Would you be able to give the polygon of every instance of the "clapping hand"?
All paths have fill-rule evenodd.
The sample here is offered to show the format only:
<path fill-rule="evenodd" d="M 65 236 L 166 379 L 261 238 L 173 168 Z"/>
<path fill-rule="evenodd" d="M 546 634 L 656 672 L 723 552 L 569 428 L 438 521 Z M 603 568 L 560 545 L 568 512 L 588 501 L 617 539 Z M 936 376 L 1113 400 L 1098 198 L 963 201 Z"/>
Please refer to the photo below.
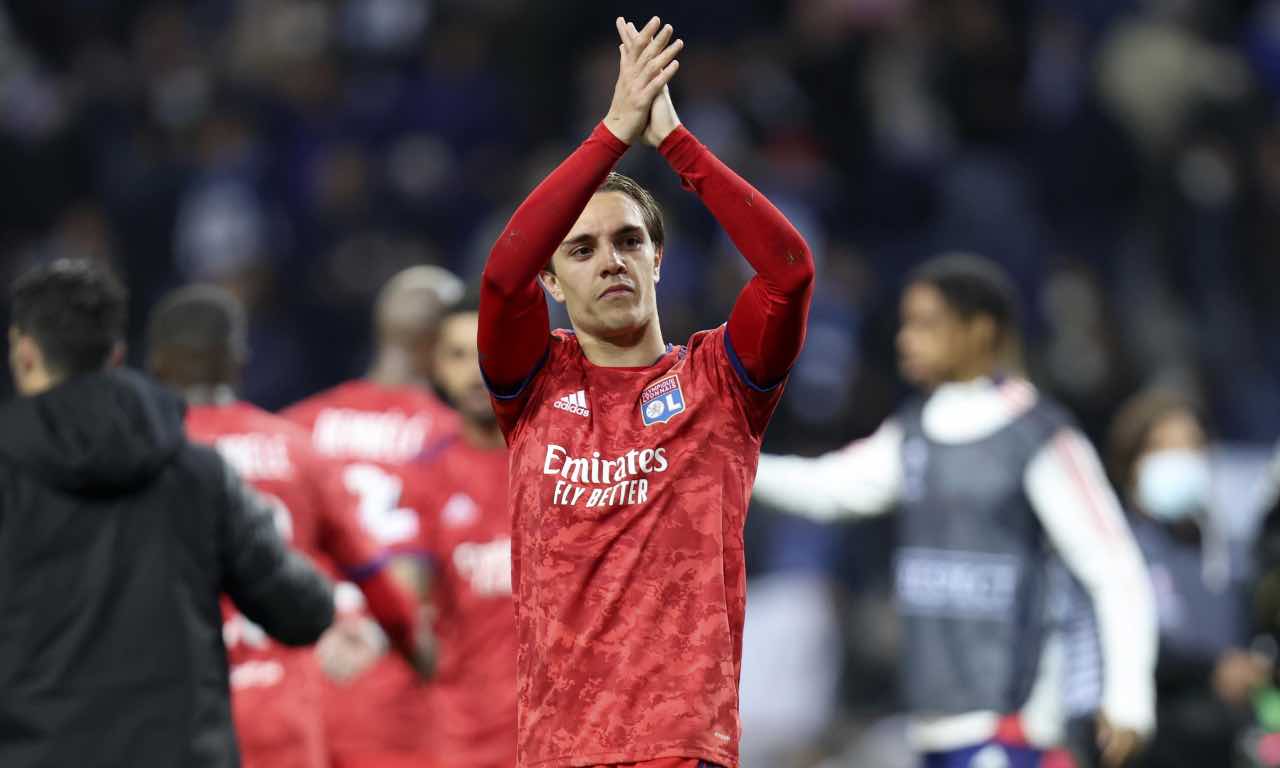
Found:
<path fill-rule="evenodd" d="M 649 132 L 655 100 L 666 91 L 666 87 L 678 69 L 679 63 L 675 58 L 683 47 L 683 40 L 672 41 L 674 31 L 670 25 L 662 26 L 659 18 L 654 17 L 642 29 L 638 30 L 620 17 L 614 21 L 621 40 L 619 74 L 610 108 L 604 120 L 605 126 L 621 141 L 631 144 L 640 138 L 655 146 L 653 139 L 665 128 L 668 134 L 678 124 L 673 107 L 668 115 L 675 123 L 665 118 Z M 670 107 L 670 98 L 667 94 L 664 101 Z"/>

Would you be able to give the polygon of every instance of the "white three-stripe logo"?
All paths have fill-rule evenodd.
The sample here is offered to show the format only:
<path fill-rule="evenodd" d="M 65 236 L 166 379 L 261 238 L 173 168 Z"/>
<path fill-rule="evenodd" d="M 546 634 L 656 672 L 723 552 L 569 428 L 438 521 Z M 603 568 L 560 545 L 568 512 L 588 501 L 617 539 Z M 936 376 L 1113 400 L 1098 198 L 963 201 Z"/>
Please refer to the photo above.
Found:
<path fill-rule="evenodd" d="M 566 404 L 586 408 L 587 404 L 585 394 L 585 390 L 578 390 L 577 392 L 563 396 L 559 399 Z"/>
<path fill-rule="evenodd" d="M 570 412 L 583 417 L 590 417 L 590 411 L 587 405 L 585 390 L 579 390 L 573 393 L 562 396 L 555 401 L 554 406 L 558 409 Z"/>

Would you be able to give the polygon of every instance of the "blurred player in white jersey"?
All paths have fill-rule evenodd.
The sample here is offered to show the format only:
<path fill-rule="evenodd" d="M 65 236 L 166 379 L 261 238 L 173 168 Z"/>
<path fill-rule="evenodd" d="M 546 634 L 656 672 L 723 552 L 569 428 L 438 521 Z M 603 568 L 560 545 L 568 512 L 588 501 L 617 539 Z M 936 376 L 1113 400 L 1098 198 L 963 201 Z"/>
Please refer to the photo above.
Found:
<path fill-rule="evenodd" d="M 827 522 L 900 510 L 895 572 L 897 600 L 904 624 L 902 688 L 912 717 L 911 737 L 927 768 L 962 768 L 973 765 L 1039 766 L 1045 749 L 1060 739 L 1059 691 L 1053 653 L 1044 653 L 1049 628 L 1046 562 L 1055 551 L 1090 593 L 1099 621 L 1106 672 L 1098 733 L 1108 765 L 1123 765 L 1154 724 L 1155 614 L 1144 564 L 1093 448 L 1061 409 L 1023 378 L 1007 375 L 1005 360 L 1018 335 L 1015 291 L 996 264 L 974 256 L 949 254 L 923 265 L 911 276 L 901 302 L 901 329 L 897 338 L 902 374 L 922 392 L 869 437 L 819 458 L 761 456 L 754 497 L 784 510 Z"/>

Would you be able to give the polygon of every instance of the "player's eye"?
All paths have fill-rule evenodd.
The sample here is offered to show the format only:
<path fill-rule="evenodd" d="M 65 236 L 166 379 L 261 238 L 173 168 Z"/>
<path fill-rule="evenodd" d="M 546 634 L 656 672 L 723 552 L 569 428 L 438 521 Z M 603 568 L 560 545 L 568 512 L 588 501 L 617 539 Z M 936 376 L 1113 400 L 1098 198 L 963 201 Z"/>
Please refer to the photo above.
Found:
<path fill-rule="evenodd" d="M 624 247 L 631 249 L 639 248 L 643 242 L 639 237 L 634 236 L 626 237 L 623 242 Z"/>
<path fill-rule="evenodd" d="M 570 255 L 575 258 L 588 258 L 591 254 L 591 248 L 587 246 L 578 246 L 571 251 Z"/>

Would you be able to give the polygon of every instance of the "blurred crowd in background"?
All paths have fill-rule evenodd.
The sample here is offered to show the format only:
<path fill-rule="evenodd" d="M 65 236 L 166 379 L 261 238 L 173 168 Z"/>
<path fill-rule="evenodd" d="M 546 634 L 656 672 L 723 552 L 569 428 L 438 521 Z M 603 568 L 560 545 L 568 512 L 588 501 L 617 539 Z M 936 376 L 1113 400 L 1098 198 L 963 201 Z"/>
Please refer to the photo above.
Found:
<path fill-rule="evenodd" d="M 274 410 L 365 369 L 372 339 L 368 307 L 384 279 L 411 263 L 435 263 L 476 278 L 492 241 L 524 194 L 605 114 L 618 65 L 612 18 L 662 16 L 688 44 L 672 93 L 681 118 L 699 138 L 779 205 L 814 247 L 819 277 L 807 345 L 765 444 L 773 452 L 816 453 L 869 432 L 903 395 L 893 349 L 898 290 L 909 269 L 939 251 L 972 250 L 1003 263 L 1021 288 L 1027 369 L 1038 384 L 1067 404 L 1095 440 L 1104 434 L 1118 402 L 1142 386 L 1176 387 L 1201 402 L 1219 450 L 1227 514 L 1246 547 L 1265 458 L 1280 429 L 1280 170 L 1280 0 L 649 0 L 644 3 L 554 0 L 6 0 L 0 20 L 0 275 L 5 281 L 36 259 L 88 255 L 112 262 L 131 287 L 135 342 L 147 309 L 163 292 L 190 281 L 219 281 L 250 307 L 252 356 L 243 387 L 247 399 Z M 888 575 L 882 543 L 893 523 L 874 523 L 837 536 L 760 510 L 748 526 L 753 586 L 743 695 L 748 741 L 804 732 L 819 752 L 840 739 L 841 723 L 872 722 L 893 710 L 893 610 L 882 600 L 859 598 Z M 748 269 L 711 219 L 653 151 L 632 151 L 619 167 L 651 187 L 667 208 L 668 247 L 659 294 L 668 340 L 723 321 Z M 752 720 L 753 658 L 777 669 L 817 656 L 835 665 L 794 670 L 808 697 L 761 696 L 780 711 Z M 788 592 L 788 578 L 823 586 Z"/>

